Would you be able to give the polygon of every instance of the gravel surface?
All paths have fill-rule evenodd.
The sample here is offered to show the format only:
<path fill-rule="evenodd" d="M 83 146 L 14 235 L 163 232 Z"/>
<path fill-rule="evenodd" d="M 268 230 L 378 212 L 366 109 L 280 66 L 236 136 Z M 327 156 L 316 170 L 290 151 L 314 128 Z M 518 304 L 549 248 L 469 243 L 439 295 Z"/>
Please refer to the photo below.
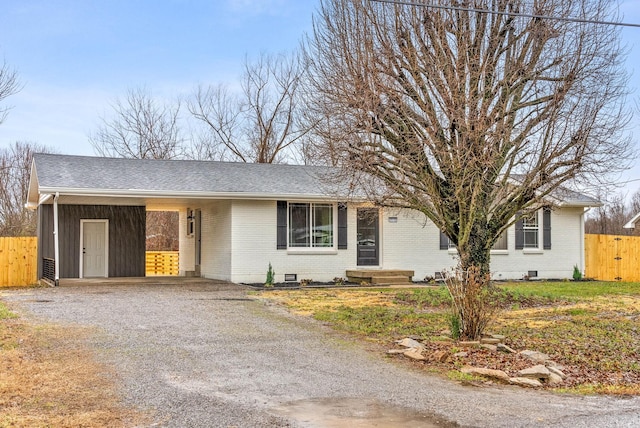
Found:
<path fill-rule="evenodd" d="M 186 281 L 173 284 L 118 284 L 64 285 L 59 287 L 0 291 L 0 298 L 23 308 L 25 314 L 49 321 L 96 327 L 88 342 L 100 359 L 113 366 L 123 381 L 123 397 L 127 403 L 152 413 L 158 427 L 428 427 L 439 426 L 516 427 L 541 426 L 576 427 L 623 427 L 640 426 L 640 398 L 578 397 L 527 390 L 509 386 L 474 387 L 462 385 L 400 365 L 364 344 L 356 342 L 311 319 L 288 314 L 281 308 L 257 299 L 240 286 L 224 283 Z"/>

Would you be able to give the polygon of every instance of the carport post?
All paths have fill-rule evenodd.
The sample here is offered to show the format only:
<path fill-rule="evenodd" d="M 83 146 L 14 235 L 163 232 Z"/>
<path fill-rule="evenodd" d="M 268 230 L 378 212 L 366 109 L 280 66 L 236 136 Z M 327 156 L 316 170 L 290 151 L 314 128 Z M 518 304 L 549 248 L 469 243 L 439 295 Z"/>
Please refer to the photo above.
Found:
<path fill-rule="evenodd" d="M 54 232 L 53 230 L 54 238 L 54 285 L 57 286 L 59 285 L 59 245 L 58 222 L 58 202 L 59 194 L 60 193 L 56 192 L 53 202 L 53 208 L 54 220 L 53 218 L 54 226 Z"/>

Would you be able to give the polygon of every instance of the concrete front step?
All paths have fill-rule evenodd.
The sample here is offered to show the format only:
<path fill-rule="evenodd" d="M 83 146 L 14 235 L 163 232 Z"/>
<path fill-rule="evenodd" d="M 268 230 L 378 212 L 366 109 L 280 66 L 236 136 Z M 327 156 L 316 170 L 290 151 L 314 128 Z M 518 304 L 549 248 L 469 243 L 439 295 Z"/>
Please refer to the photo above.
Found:
<path fill-rule="evenodd" d="M 347 277 L 350 282 L 367 282 L 373 284 L 412 284 L 411 278 L 414 276 L 414 271 L 408 270 L 367 270 L 363 269 L 361 270 L 347 270 L 346 273 Z"/>
<path fill-rule="evenodd" d="M 372 276 L 369 282 L 372 284 L 394 284 L 398 285 L 403 284 L 411 284 L 412 282 L 408 276 Z"/>

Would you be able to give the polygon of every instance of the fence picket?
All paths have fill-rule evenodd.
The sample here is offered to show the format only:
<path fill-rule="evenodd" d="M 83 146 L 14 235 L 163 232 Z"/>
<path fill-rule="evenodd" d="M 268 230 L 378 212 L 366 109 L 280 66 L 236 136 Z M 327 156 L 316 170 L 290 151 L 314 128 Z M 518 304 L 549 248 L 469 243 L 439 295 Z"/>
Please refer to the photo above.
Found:
<path fill-rule="evenodd" d="M 37 237 L 0 237 L 0 287 L 19 286 L 31 285 L 37 282 Z"/>
<path fill-rule="evenodd" d="M 587 277 L 605 281 L 622 281 L 629 282 L 640 281 L 640 237 L 632 236 L 606 235 L 588 234 L 585 237 L 585 276 Z"/>
<path fill-rule="evenodd" d="M 179 274 L 179 251 L 146 251 L 146 276 L 175 276 Z"/>

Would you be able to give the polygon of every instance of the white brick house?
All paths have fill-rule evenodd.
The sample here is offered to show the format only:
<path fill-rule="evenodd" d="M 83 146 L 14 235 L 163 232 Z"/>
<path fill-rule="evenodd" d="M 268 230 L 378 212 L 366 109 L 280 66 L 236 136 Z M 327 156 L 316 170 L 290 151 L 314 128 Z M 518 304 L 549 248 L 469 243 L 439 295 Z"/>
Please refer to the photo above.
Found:
<path fill-rule="evenodd" d="M 319 167 L 173 160 L 169 161 L 122 159 L 37 154 L 34 159 L 28 203 L 39 211 L 42 260 L 55 260 L 58 277 L 81 277 L 81 273 L 92 272 L 91 267 L 82 268 L 84 250 L 76 240 L 86 222 L 99 222 L 105 206 L 112 217 L 105 225 L 104 268 L 94 276 L 121 276 L 138 268 L 122 269 L 117 263 L 141 263 L 137 253 L 117 262 L 118 253 L 130 250 L 125 238 L 118 240 L 118 225 L 130 226 L 119 217 L 128 215 L 122 207 L 143 207 L 147 210 L 177 210 L 180 215 L 180 273 L 236 282 L 264 283 L 269 262 L 273 267 L 278 282 L 293 278 L 326 281 L 345 276 L 348 269 L 413 270 L 417 281 L 454 266 L 456 254 L 433 224 L 416 211 L 378 208 L 366 202 L 350 200 L 335 189 L 329 190 L 322 175 L 329 169 Z M 543 211 L 511 227 L 492 252 L 491 270 L 496 279 L 520 279 L 527 275 L 545 278 L 570 278 L 575 265 L 584 271 L 584 208 L 599 205 L 597 201 L 581 194 L 566 192 L 562 200 L 554 199 L 552 211 Z M 65 205 L 74 206 L 81 214 L 58 219 L 52 218 Z M 138 236 L 143 224 L 137 224 L 126 234 Z M 75 259 L 79 267 L 70 265 L 64 257 Z M 54 230 L 56 223 L 65 225 L 65 230 Z M 103 207 L 94 215 L 89 207 Z"/>

